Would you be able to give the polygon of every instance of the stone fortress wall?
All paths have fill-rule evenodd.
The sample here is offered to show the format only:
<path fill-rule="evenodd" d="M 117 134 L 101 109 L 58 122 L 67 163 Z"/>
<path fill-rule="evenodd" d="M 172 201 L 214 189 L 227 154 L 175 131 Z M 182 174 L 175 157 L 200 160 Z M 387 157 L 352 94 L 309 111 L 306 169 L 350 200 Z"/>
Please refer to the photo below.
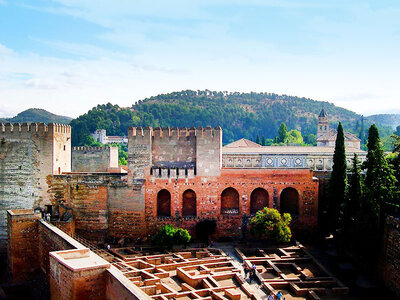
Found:
<path fill-rule="evenodd" d="M 118 162 L 118 147 L 72 147 L 72 172 L 108 172 L 112 169 L 116 169 L 119 167 Z"/>
<path fill-rule="evenodd" d="M 48 190 L 48 177 L 53 175 L 71 171 L 71 126 L 56 124 L 45 125 L 44 123 L 20 124 L 0 124 L 0 242 L 4 242 L 6 235 L 6 210 L 17 208 L 34 208 L 50 204 Z"/>

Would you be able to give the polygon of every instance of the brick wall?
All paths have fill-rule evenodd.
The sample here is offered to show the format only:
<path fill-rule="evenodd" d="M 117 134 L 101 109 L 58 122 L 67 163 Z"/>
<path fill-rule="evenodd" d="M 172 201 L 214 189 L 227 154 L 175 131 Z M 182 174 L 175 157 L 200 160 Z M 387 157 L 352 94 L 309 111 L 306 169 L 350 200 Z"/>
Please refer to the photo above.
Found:
<path fill-rule="evenodd" d="M 389 215 L 386 219 L 384 233 L 384 241 L 382 250 L 382 254 L 380 260 L 379 268 L 380 274 L 386 286 L 396 295 L 400 298 L 400 218 L 393 216 Z"/>
<path fill-rule="evenodd" d="M 39 267 L 39 263 L 37 259 L 38 255 L 38 245 L 37 241 L 38 231 L 38 225 L 37 220 L 41 218 L 41 214 L 37 214 L 30 210 L 18 210 L 10 211 L 9 209 L 7 216 L 8 245 L 7 243 L 9 269 L 11 273 L 13 282 L 26 279 L 29 273 L 30 273 Z"/>
<path fill-rule="evenodd" d="M 196 222 L 202 219 L 209 218 L 217 220 L 217 235 L 240 236 L 243 214 L 250 216 L 250 207 L 251 193 L 257 188 L 264 188 L 269 194 L 268 206 L 280 209 L 280 196 L 283 190 L 288 187 L 293 187 L 299 193 L 299 216 L 293 220 L 293 227 L 298 231 L 306 230 L 311 232 L 316 230 L 318 218 L 318 181 L 313 179 L 311 170 L 276 170 L 254 169 L 244 170 L 222 169 L 220 177 L 202 177 L 198 176 L 192 179 L 180 179 L 174 180 L 150 178 L 146 181 L 146 219 L 147 231 L 151 235 L 163 224 L 172 223 L 188 229 L 192 233 Z M 227 188 L 233 188 L 239 193 L 239 214 L 221 214 L 221 194 Z M 182 195 L 188 188 L 196 192 L 197 204 L 197 217 L 182 217 Z M 163 189 L 169 190 L 171 197 L 171 217 L 157 217 L 157 193 Z"/>
<path fill-rule="evenodd" d="M 78 270 L 73 270 L 58 262 L 53 256 L 49 256 L 50 260 L 50 275 L 49 273 L 51 299 L 58 300 L 71 300 L 69 299 L 79 300 L 94 299 L 103 300 L 107 299 L 106 290 L 106 274 L 104 268 L 96 268 L 92 265 L 90 269 Z"/>
<path fill-rule="evenodd" d="M 71 175 L 53 176 L 50 183 L 54 206 L 59 202 L 71 207 L 75 222 L 75 229 L 77 233 L 89 239 L 103 242 L 107 236 L 141 238 L 151 236 L 161 225 L 171 223 L 187 229 L 193 234 L 194 227 L 197 222 L 206 218 L 216 219 L 218 225 L 217 232 L 218 236 L 240 236 L 243 216 L 250 216 L 251 193 L 257 188 L 264 188 L 268 194 L 268 206 L 280 209 L 280 197 L 283 190 L 288 187 L 294 188 L 299 196 L 298 206 L 299 210 L 298 216 L 293 219 L 292 225 L 296 232 L 304 231 L 311 232 L 316 230 L 318 217 L 318 181 L 314 179 L 312 171 L 305 169 L 277 170 L 261 169 L 221 169 L 221 176 L 197 176 L 190 178 L 163 178 L 147 175 L 145 180 L 129 182 L 126 175 Z M 221 214 L 221 194 L 227 188 L 234 188 L 238 193 L 238 214 Z M 171 195 L 170 217 L 157 217 L 157 193 L 165 188 Z M 193 190 L 196 195 L 196 216 L 182 216 L 183 193 L 188 189 Z"/>

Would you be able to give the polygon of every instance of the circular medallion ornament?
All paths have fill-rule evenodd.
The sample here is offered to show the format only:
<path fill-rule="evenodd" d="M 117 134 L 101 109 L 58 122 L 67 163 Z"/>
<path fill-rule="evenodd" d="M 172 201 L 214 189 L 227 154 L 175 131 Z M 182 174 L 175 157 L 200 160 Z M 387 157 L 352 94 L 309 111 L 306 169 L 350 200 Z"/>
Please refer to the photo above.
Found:
<path fill-rule="evenodd" d="M 286 165 L 287 163 L 287 159 L 286 158 L 282 158 L 281 161 L 281 162 L 282 165 Z"/>
<path fill-rule="evenodd" d="M 296 158 L 295 161 L 295 162 L 296 165 L 300 165 L 301 163 L 301 159 L 300 158 Z"/>
<path fill-rule="evenodd" d="M 271 158 L 268 158 L 266 162 L 267 162 L 268 165 L 272 165 L 273 161 Z"/>

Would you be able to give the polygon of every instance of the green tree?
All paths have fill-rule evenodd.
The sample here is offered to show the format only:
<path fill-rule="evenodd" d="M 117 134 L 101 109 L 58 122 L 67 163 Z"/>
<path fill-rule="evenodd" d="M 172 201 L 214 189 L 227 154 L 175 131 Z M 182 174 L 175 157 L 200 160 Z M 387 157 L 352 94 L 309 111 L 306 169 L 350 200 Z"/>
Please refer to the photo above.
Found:
<path fill-rule="evenodd" d="M 304 136 L 304 141 L 306 144 L 316 146 L 317 144 L 317 138 L 315 134 L 308 134 Z"/>
<path fill-rule="evenodd" d="M 299 145 L 303 144 L 303 138 L 300 131 L 296 130 L 293 129 L 288 132 L 287 135 L 286 143 L 291 144 Z"/>
<path fill-rule="evenodd" d="M 398 136 L 400 136 L 400 125 L 396 127 L 396 130 L 394 134 Z"/>
<path fill-rule="evenodd" d="M 279 128 L 278 135 L 278 140 L 277 138 L 278 143 L 285 143 L 287 138 L 287 128 L 284 122 L 282 122 Z"/>
<path fill-rule="evenodd" d="M 364 229 L 364 239 L 368 239 L 368 245 L 371 244 L 370 249 L 371 249 L 370 254 L 375 256 L 378 250 L 379 241 L 379 237 L 383 228 L 383 209 L 386 203 L 390 203 L 393 201 L 395 193 L 396 179 L 393 171 L 385 158 L 377 127 L 373 124 L 369 129 L 368 140 L 367 145 L 368 151 L 363 168 L 366 169 L 365 188 L 365 196 L 363 197 L 362 208 L 361 225 Z"/>
<path fill-rule="evenodd" d="M 289 226 L 292 219 L 290 213 L 285 213 L 281 215 L 278 210 L 271 208 L 265 207 L 265 208 L 257 212 L 255 216 L 251 219 L 250 224 L 250 231 L 255 237 L 259 238 L 274 239 L 277 243 L 285 242 L 289 242 L 292 236 L 290 227 Z"/>
<path fill-rule="evenodd" d="M 343 225 L 344 233 L 347 238 L 346 239 L 347 243 L 352 243 L 352 239 L 356 231 L 358 216 L 360 212 L 361 207 L 362 195 L 361 167 L 356 152 L 354 155 L 352 162 L 351 174 L 349 178 L 347 193 L 345 200 L 343 216 L 344 220 Z"/>
<path fill-rule="evenodd" d="M 256 137 L 255 143 L 260 144 L 260 138 L 258 134 Z"/>
<path fill-rule="evenodd" d="M 91 135 L 87 135 L 84 140 L 84 146 L 93 147 L 101 147 L 104 145 L 101 143 L 96 141 Z"/>
<path fill-rule="evenodd" d="M 175 244 L 179 245 L 183 245 L 185 247 L 188 245 L 191 239 L 191 237 L 188 231 L 184 229 L 180 228 L 177 228 L 175 233 L 174 236 L 175 240 Z"/>
<path fill-rule="evenodd" d="M 261 144 L 262 146 L 266 146 L 266 141 L 265 136 L 262 136 Z"/>
<path fill-rule="evenodd" d="M 331 233 L 335 234 L 339 227 L 339 221 L 341 217 L 341 210 L 343 206 L 346 193 L 347 177 L 347 169 L 345 149 L 344 134 L 343 128 L 340 122 L 339 123 L 337 131 L 337 136 L 335 144 L 335 149 L 333 157 L 333 166 L 331 175 L 329 183 L 329 199 L 328 212 L 330 231 Z"/>
<path fill-rule="evenodd" d="M 152 241 L 154 245 L 161 249 L 171 249 L 175 245 L 182 245 L 186 246 L 190 241 L 191 237 L 187 230 L 180 228 L 175 228 L 173 225 L 169 224 L 161 227 L 157 234 L 154 236 Z"/>

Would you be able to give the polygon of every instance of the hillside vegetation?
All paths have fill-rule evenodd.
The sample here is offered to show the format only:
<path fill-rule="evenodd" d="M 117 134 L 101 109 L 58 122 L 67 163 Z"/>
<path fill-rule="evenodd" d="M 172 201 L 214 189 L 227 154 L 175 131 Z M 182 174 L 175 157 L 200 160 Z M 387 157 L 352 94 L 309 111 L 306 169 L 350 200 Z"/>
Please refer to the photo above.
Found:
<path fill-rule="evenodd" d="M 108 135 L 126 135 L 128 126 L 176 127 L 221 126 L 224 131 L 223 139 L 224 143 L 230 142 L 243 137 L 254 140 L 258 136 L 268 138 L 275 138 L 280 124 L 284 122 L 288 128 L 301 130 L 303 136 L 316 133 L 317 117 L 322 107 L 326 110 L 334 128 L 340 120 L 346 131 L 350 131 L 358 134 L 361 128 L 360 122 L 361 116 L 351 111 L 336 106 L 331 103 L 317 101 L 306 98 L 268 93 L 235 93 L 206 91 L 194 91 L 189 90 L 160 95 L 141 100 L 129 108 L 122 108 L 117 105 L 108 104 L 95 107 L 85 114 L 71 121 L 72 131 L 72 145 L 84 145 L 89 134 L 97 129 L 106 129 Z"/>
<path fill-rule="evenodd" d="M 4 117 L 3 122 L 17 123 L 22 123 L 26 122 L 30 123 L 35 122 L 52 123 L 69 124 L 72 119 L 72 118 L 64 116 L 60 116 L 49 112 L 43 109 L 31 108 L 29 109 L 24 111 L 20 113 L 16 116 L 11 118 L 5 118 Z"/>
<path fill-rule="evenodd" d="M 377 115 L 372 115 L 367 117 L 367 120 L 380 126 L 387 126 L 392 128 L 393 129 L 400 125 L 400 114 L 375 114 Z"/>

